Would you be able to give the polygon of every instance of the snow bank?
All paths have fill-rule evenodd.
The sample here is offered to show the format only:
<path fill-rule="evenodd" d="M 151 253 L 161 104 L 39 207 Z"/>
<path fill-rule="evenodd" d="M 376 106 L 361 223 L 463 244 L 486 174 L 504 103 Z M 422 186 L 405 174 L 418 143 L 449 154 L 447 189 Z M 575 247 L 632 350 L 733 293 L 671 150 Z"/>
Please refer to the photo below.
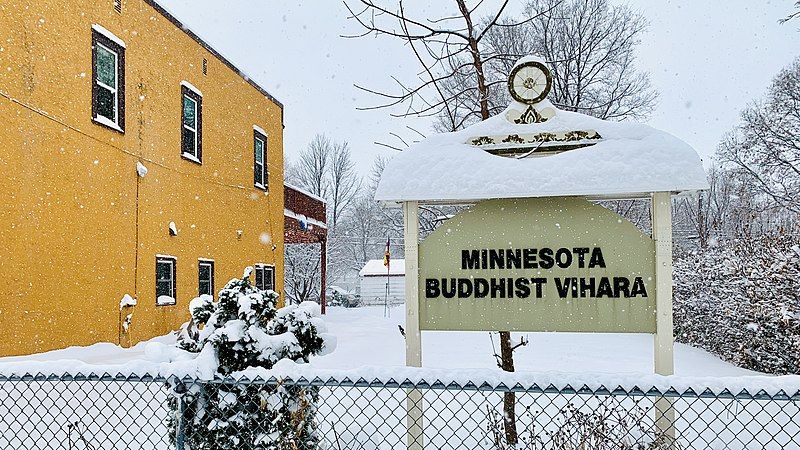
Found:
<path fill-rule="evenodd" d="M 505 118 L 512 108 L 519 109 L 520 105 L 513 105 L 501 114 L 457 132 L 431 136 L 395 156 L 388 164 L 382 175 L 375 198 L 382 201 L 420 200 L 425 201 L 463 201 L 499 198 L 600 195 L 607 196 L 639 195 L 657 191 L 682 192 L 709 188 L 700 158 L 693 148 L 676 137 L 643 124 L 610 122 L 577 113 L 557 110 L 555 116 L 543 123 L 515 124 Z M 468 142 L 482 136 L 525 135 L 543 133 L 560 133 L 578 130 L 594 130 L 603 138 L 594 145 L 552 155 L 517 159 L 493 155 Z"/>

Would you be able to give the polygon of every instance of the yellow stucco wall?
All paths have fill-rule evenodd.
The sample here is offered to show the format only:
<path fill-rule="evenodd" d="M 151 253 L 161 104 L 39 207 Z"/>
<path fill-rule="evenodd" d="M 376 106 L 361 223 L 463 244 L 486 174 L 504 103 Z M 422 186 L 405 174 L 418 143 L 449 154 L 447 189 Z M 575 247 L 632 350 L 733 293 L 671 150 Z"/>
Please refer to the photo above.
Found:
<path fill-rule="evenodd" d="M 7 0 L 0 3 L 0 305 L 0 355 L 22 354 L 103 341 L 126 345 L 174 330 L 188 318 L 187 304 L 197 293 L 197 259 L 215 259 L 216 291 L 252 263 L 276 264 L 276 288 L 283 287 L 283 175 L 282 108 L 143 0 L 124 0 L 122 13 L 115 12 L 112 1 Z M 101 25 L 125 41 L 126 99 L 126 129 L 124 135 L 92 122 L 92 24 Z M 200 166 L 180 157 L 181 84 L 185 79 L 203 92 L 203 162 Z M 155 306 L 155 254 L 168 254 L 177 257 L 177 306 Z M 268 135 L 269 194 L 253 187 L 253 124 L 265 129 Z M 138 305 L 123 312 L 134 314 L 129 334 L 121 331 L 119 301 L 125 293 L 137 296 Z M 136 162 L 141 161 L 150 170 L 144 178 L 137 177 Z M 167 229 L 170 221 L 177 223 L 178 235 L 171 238 Z M 202 58 L 208 61 L 208 75 L 202 75 Z M 272 240 L 265 245 L 260 238 L 265 232 Z"/>

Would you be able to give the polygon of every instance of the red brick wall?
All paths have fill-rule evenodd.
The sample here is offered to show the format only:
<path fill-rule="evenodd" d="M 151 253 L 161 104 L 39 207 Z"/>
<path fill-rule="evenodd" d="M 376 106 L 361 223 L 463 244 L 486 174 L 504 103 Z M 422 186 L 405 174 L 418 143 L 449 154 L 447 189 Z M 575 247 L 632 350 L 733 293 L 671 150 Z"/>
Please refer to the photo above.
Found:
<path fill-rule="evenodd" d="M 284 240 L 286 244 L 301 243 L 318 243 L 325 239 L 327 234 L 327 230 L 321 227 L 312 225 L 313 229 L 309 230 L 301 230 L 298 220 L 290 217 L 284 217 Z"/>
<path fill-rule="evenodd" d="M 284 200 L 285 208 L 289 210 L 320 222 L 326 223 L 326 207 L 325 203 L 317 199 L 311 197 L 301 192 L 295 190 L 288 186 L 284 186 Z"/>

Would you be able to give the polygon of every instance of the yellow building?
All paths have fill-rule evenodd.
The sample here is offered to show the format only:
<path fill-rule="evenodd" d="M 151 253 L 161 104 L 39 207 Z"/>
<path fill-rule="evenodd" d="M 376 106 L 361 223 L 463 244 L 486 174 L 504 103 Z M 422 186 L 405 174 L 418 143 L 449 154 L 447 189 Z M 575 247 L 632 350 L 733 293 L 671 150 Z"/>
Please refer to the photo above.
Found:
<path fill-rule="evenodd" d="M 152 0 L 5 0 L 0 5 L 0 240 L 0 355 L 14 355 L 98 342 L 112 342 L 128 345 L 175 329 L 188 318 L 188 302 L 203 291 L 218 291 L 229 278 L 240 277 L 245 266 L 256 264 L 258 284 L 281 291 L 283 276 L 283 106 Z M 120 306 L 126 294 L 136 299 L 136 306 Z"/>

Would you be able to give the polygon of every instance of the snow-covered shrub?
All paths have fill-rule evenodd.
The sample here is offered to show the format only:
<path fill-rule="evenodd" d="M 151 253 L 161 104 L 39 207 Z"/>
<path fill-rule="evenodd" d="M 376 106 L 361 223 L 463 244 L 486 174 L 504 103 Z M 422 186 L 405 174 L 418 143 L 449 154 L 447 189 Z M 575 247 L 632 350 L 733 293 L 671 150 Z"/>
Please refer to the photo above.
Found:
<path fill-rule="evenodd" d="M 800 373 L 800 248 L 791 236 L 777 234 L 749 240 L 738 240 L 681 255 L 675 260 L 675 301 L 674 306 L 675 334 L 678 341 L 701 347 L 741 367 L 774 374 Z"/>
<path fill-rule="evenodd" d="M 191 321 L 182 331 L 177 345 L 185 350 L 200 353 L 198 361 L 211 361 L 216 378 L 223 378 L 252 367 L 270 369 L 279 361 L 286 359 L 299 363 L 308 362 L 311 356 L 331 349 L 326 343 L 324 323 L 319 316 L 319 305 L 308 302 L 276 309 L 278 294 L 273 291 L 261 291 L 251 284 L 247 270 L 243 279 L 232 279 L 219 293 L 219 300 L 215 302 L 210 296 L 200 296 L 190 303 Z M 175 382 L 175 399 L 172 404 L 176 419 L 170 426 L 175 434 L 180 430 L 186 449 L 199 450 L 257 449 L 262 450 L 301 450 L 317 448 L 319 443 L 315 420 L 318 389 L 278 384 L 217 382 Z"/>

